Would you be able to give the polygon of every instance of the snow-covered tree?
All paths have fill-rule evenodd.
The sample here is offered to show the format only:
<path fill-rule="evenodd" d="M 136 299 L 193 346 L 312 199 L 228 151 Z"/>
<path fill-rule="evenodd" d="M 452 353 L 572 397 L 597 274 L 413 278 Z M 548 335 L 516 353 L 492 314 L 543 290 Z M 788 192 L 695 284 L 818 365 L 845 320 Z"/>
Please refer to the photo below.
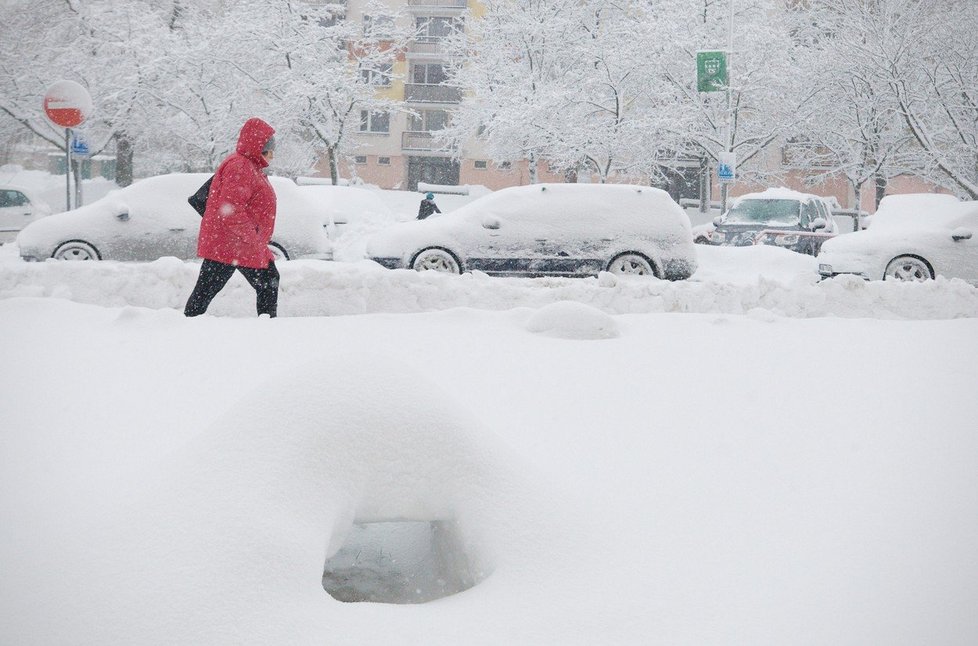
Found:
<path fill-rule="evenodd" d="M 917 153 L 910 161 L 914 170 L 939 182 L 972 199 L 978 199 L 978 36 L 978 13 L 970 0 L 878 0 L 882 8 L 880 18 L 874 24 L 881 75 L 885 78 L 897 100 L 901 116 L 914 140 Z"/>
<path fill-rule="evenodd" d="M 729 111 L 726 92 L 699 93 L 696 86 L 696 54 L 698 50 L 725 49 L 730 38 L 729 2 L 704 1 L 697 3 L 674 0 L 665 4 L 661 13 L 663 35 L 668 35 L 668 53 L 663 56 L 664 68 L 662 75 L 676 98 L 673 106 L 678 110 L 679 126 L 672 134 L 688 155 L 707 159 L 711 164 L 718 162 L 720 153 L 728 150 L 736 153 L 738 177 L 761 182 L 771 182 L 773 172 L 758 162 L 761 153 L 804 120 L 812 109 L 812 89 L 805 84 L 783 4 L 772 0 L 737 1 L 733 23 L 733 50 L 728 61 L 730 77 Z"/>
<path fill-rule="evenodd" d="M 291 140 L 307 142 L 300 150 L 294 150 L 293 171 L 307 169 L 315 157 L 326 156 L 334 183 L 338 180 L 340 159 L 353 155 L 357 143 L 349 136 L 360 128 L 364 113 L 387 114 L 399 108 L 396 102 L 379 91 L 394 79 L 393 63 L 405 46 L 409 33 L 397 27 L 396 15 L 387 6 L 368 4 L 365 11 L 370 15 L 386 17 L 383 21 L 361 23 L 343 19 L 345 5 L 289 0 L 271 4 L 263 0 L 246 0 L 231 4 L 224 19 L 226 34 L 233 34 L 233 41 L 225 43 L 223 50 L 233 52 L 239 60 L 237 73 L 249 80 L 252 91 L 261 94 L 273 115 L 278 129 L 289 133 Z"/>
<path fill-rule="evenodd" d="M 812 99 L 816 106 L 810 118 L 788 142 L 785 151 L 789 164 L 808 172 L 808 180 L 814 183 L 832 176 L 845 176 L 855 198 L 855 206 L 861 209 L 863 186 L 872 181 L 875 205 L 884 196 L 889 178 L 902 172 L 898 157 L 910 141 L 898 111 L 898 105 L 886 82 L 879 73 L 874 52 L 880 44 L 872 42 L 878 35 L 873 25 L 879 20 L 879 4 L 841 0 L 824 0 L 815 6 L 796 11 L 794 34 L 799 44 L 799 56 L 816 92 Z"/>
<path fill-rule="evenodd" d="M 559 111 L 567 88 L 559 83 L 566 70 L 566 58 L 561 48 L 569 46 L 582 35 L 576 28 L 577 0 L 488 0 L 480 17 L 467 19 L 465 31 L 446 39 L 445 50 L 456 52 L 457 62 L 450 70 L 446 83 L 464 89 L 463 101 L 453 115 L 451 126 L 441 133 L 446 139 L 455 141 L 457 148 L 474 133 L 478 133 L 489 156 L 498 161 L 528 159 L 531 184 L 537 182 L 537 162 L 547 156 L 565 121 Z"/>
<path fill-rule="evenodd" d="M 15 0 L 5 7 L 0 31 L 0 113 L 58 149 L 65 150 L 64 131 L 52 125 L 43 117 L 42 100 L 46 90 L 52 83 L 63 79 L 76 80 L 87 88 L 95 103 L 94 115 L 79 129 L 88 141 L 93 154 L 101 152 L 126 130 L 134 106 L 140 99 L 140 76 L 152 55 L 143 43 L 156 41 L 164 6 L 135 1 L 121 6 L 111 6 L 107 3 L 56 2 L 52 0 L 25 1 Z M 124 173 L 126 159 L 120 161 Z"/>

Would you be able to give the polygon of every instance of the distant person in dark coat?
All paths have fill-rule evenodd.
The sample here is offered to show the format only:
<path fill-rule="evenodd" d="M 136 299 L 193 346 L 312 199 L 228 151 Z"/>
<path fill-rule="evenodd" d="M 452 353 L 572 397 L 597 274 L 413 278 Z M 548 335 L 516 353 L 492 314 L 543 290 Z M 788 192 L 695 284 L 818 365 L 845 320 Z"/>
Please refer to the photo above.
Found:
<path fill-rule="evenodd" d="M 235 151 L 223 161 L 213 177 L 199 231 L 198 254 L 203 260 L 198 280 L 185 308 L 185 315 L 189 317 L 204 314 L 210 303 L 226 284 L 237 269 L 256 291 L 258 315 L 277 316 L 279 276 L 268 244 L 272 236 L 276 217 L 276 195 L 264 171 L 273 157 L 274 147 L 274 129 L 261 119 L 251 118 L 242 126 Z"/>
<path fill-rule="evenodd" d="M 420 204 L 417 219 L 422 220 L 428 217 L 434 213 L 442 213 L 434 201 L 434 195 L 432 192 L 428 192 Z"/>

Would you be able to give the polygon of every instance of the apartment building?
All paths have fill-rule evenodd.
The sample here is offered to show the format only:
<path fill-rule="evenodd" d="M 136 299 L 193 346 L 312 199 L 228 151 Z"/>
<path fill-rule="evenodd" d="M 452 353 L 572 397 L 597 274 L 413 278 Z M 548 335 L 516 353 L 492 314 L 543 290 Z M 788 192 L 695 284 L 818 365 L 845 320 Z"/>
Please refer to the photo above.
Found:
<path fill-rule="evenodd" d="M 419 183 L 446 185 L 483 185 L 493 189 L 528 183 L 527 162 L 496 164 L 485 156 L 476 137 L 466 142 L 462 151 L 447 149 L 434 135 L 449 124 L 452 110 L 462 101 L 461 89 L 445 85 L 447 60 L 442 46 L 443 40 L 455 30 L 464 28 L 464 14 L 479 15 L 480 5 L 473 0 L 385 0 L 390 15 L 371 15 L 367 0 L 348 0 L 346 18 L 367 25 L 382 23 L 401 11 L 405 14 L 400 19 L 417 34 L 391 69 L 374 71 L 369 78 L 380 95 L 398 102 L 406 108 L 405 112 L 382 113 L 362 111 L 359 131 L 356 136 L 359 147 L 353 162 L 342 173 L 385 188 L 416 190 Z M 561 181 L 562 177 L 552 173 L 543 165 L 540 177 L 552 181 Z M 324 175 L 329 174 L 324 162 L 316 168 Z"/>

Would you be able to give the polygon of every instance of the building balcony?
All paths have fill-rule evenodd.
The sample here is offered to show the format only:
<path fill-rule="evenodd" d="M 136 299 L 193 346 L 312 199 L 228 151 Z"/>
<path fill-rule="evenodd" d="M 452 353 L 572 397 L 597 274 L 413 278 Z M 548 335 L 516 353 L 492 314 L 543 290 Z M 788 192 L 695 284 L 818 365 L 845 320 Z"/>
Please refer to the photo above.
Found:
<path fill-rule="evenodd" d="M 452 9 L 463 10 L 467 8 L 468 4 L 468 0 L 407 0 L 408 7 L 412 9 Z"/>
<path fill-rule="evenodd" d="M 457 87 L 432 84 L 419 84 L 408 83 L 404 84 L 405 92 L 404 100 L 409 103 L 458 104 L 461 100 L 461 89 Z"/>
<path fill-rule="evenodd" d="M 407 49 L 407 54 L 411 56 L 417 56 L 440 57 L 442 54 L 441 39 L 431 38 L 419 38 L 409 42 Z"/>
<path fill-rule="evenodd" d="M 402 143 L 401 147 L 402 151 L 450 152 L 452 148 L 447 144 L 434 138 L 434 131 L 406 131 L 402 133 Z"/>

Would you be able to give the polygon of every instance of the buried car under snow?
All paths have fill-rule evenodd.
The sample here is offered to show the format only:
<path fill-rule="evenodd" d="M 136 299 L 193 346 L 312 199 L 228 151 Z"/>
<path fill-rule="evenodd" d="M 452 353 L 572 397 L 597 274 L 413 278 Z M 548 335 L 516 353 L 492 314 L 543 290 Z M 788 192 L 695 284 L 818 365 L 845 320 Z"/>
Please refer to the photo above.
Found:
<path fill-rule="evenodd" d="M 824 241 L 837 234 L 837 227 L 832 217 L 830 205 L 825 198 L 784 188 L 776 188 L 757 193 L 746 194 L 736 199 L 729 211 L 714 219 L 714 230 L 708 233 L 705 242 L 713 245 L 746 246 L 757 244 L 768 244 L 811 255 L 817 255 Z"/>
<path fill-rule="evenodd" d="M 50 214 L 51 208 L 29 189 L 23 187 L 3 184 L 0 188 L 0 244 L 14 240 L 19 231 L 32 222 Z"/>
<path fill-rule="evenodd" d="M 88 205 L 40 219 L 24 228 L 17 237 L 21 257 L 27 260 L 61 259 L 78 260 L 152 261 L 167 255 L 187 260 L 197 258 L 197 242 L 201 217 L 186 201 L 211 176 L 207 174 L 170 174 L 143 179 L 128 187 L 117 190 Z M 274 234 L 270 246 L 278 261 L 303 257 L 330 258 L 331 244 L 315 205 L 298 193 L 299 188 L 288 179 L 269 177 L 278 199 Z"/>
<path fill-rule="evenodd" d="M 622 274 L 644 274 L 673 280 L 688 278 L 696 268 L 695 252 L 688 217 L 666 192 L 655 188 L 629 185 L 540 184 L 503 189 L 475 200 L 448 213 L 394 225 L 372 236 L 367 244 L 367 256 L 387 268 L 408 268 L 456 273 L 478 271 L 501 276 L 588 276 L 604 271 Z"/>
<path fill-rule="evenodd" d="M 959 278 L 978 285 L 978 201 L 959 202 L 950 196 L 914 195 L 896 195 L 884 197 L 870 227 L 862 231 L 840 235 L 824 244 L 819 259 L 819 274 L 825 278 L 847 273 L 869 280 L 898 280 L 927 281 L 939 275 L 949 278 Z"/>

